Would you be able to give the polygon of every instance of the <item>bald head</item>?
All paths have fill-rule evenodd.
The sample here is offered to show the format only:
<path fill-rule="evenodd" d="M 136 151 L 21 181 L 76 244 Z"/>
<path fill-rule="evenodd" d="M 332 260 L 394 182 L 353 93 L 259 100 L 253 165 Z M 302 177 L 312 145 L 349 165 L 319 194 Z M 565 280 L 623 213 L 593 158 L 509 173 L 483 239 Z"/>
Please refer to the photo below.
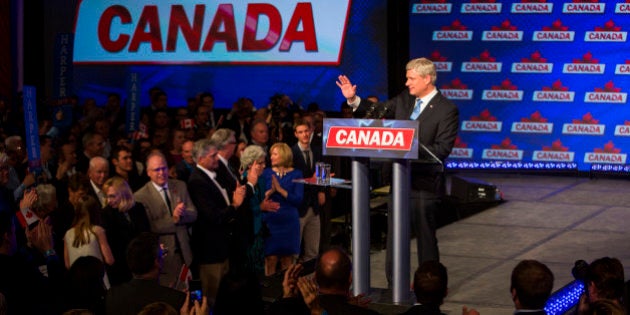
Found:
<path fill-rule="evenodd" d="M 340 248 L 332 248 L 323 253 L 320 258 L 316 270 L 316 279 L 320 288 L 320 292 L 324 294 L 346 294 L 350 288 L 351 280 L 352 263 L 347 253 Z"/>

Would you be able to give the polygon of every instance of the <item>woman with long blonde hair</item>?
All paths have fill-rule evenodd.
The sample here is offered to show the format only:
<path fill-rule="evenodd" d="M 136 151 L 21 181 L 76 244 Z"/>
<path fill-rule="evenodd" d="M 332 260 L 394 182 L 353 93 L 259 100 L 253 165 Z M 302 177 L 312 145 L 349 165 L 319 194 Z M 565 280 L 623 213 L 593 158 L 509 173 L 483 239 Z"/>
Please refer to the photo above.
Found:
<path fill-rule="evenodd" d="M 103 191 L 106 195 L 107 201 L 107 205 L 102 211 L 102 224 L 107 232 L 107 237 L 115 259 L 115 263 L 108 270 L 110 281 L 112 285 L 120 284 L 131 280 L 131 274 L 126 263 L 126 250 L 127 246 L 131 240 L 141 233 L 150 231 L 149 221 L 146 214 L 144 206 L 140 203 L 136 203 L 133 194 L 126 181 L 119 177 L 112 177 L 103 184 Z"/>
<path fill-rule="evenodd" d="M 66 268 L 69 269 L 78 258 L 84 256 L 92 256 L 97 258 L 108 265 L 112 265 L 115 261 L 108 243 L 105 230 L 100 226 L 91 223 L 90 214 L 94 211 L 99 211 L 100 204 L 94 197 L 86 195 L 79 199 L 76 207 L 74 219 L 72 226 L 65 234 L 64 241 L 64 259 Z M 106 289 L 109 289 L 109 281 L 106 273 L 103 279 Z"/>

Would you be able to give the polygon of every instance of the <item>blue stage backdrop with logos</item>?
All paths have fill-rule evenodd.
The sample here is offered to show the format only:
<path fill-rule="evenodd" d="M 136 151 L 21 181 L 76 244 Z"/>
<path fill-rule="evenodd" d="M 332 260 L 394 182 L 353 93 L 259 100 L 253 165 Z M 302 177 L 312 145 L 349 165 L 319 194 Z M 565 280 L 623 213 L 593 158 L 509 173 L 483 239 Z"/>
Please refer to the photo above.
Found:
<path fill-rule="evenodd" d="M 626 158 L 630 148 L 630 113 L 627 102 L 627 93 L 630 88 L 630 53 L 627 33 L 630 28 L 630 1 L 493 1 L 417 1 L 410 1 L 410 58 L 425 56 L 434 61 L 438 68 L 438 88 L 459 106 L 461 123 L 459 136 L 448 162 L 450 168 L 496 169 L 507 168 L 546 169 L 557 170 L 562 169 L 628 171 Z"/>
<path fill-rule="evenodd" d="M 359 85 L 363 94 L 373 94 L 385 99 L 387 92 L 387 3 L 381 0 L 253 1 L 232 0 L 212 1 L 82 0 L 77 10 L 74 53 L 74 89 L 81 99 L 92 97 L 100 104 L 104 103 L 109 92 L 119 93 L 126 100 L 128 91 L 125 83 L 131 73 L 137 73 L 140 89 L 138 103 L 143 106 L 149 105 L 148 90 L 155 86 L 166 91 L 170 106 L 185 106 L 187 99 L 205 91 L 214 93 L 215 107 L 228 109 L 241 97 L 251 98 L 257 108 L 267 106 L 270 97 L 277 93 L 285 94 L 305 108 L 313 101 L 326 111 L 338 111 L 344 99 L 335 83 L 339 74 L 347 74 Z"/>

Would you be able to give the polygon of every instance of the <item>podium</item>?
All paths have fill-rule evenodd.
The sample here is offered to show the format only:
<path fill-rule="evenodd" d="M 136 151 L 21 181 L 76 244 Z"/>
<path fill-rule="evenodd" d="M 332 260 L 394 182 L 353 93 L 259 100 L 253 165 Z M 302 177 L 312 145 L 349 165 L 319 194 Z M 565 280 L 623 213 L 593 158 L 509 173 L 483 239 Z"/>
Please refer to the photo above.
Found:
<path fill-rule="evenodd" d="M 368 162 L 370 157 L 388 158 L 393 160 L 392 204 L 393 222 L 393 247 L 387 250 L 392 250 L 393 264 L 392 278 L 393 284 L 392 300 L 395 304 L 408 301 L 410 289 L 410 243 L 410 218 L 409 211 L 411 160 L 428 168 L 443 168 L 442 162 L 418 141 L 419 131 L 419 121 L 372 119 L 324 119 L 323 140 L 323 155 L 344 156 L 352 158 L 352 247 L 353 273 L 353 294 L 368 293 L 370 288 L 370 244 L 369 199 L 370 191 Z"/>

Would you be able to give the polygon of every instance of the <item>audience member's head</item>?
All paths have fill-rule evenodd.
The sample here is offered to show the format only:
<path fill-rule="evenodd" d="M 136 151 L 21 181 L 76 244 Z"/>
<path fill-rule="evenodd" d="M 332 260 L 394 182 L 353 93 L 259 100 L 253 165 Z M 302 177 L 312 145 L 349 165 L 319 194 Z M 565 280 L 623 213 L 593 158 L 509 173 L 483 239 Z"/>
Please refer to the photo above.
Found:
<path fill-rule="evenodd" d="M 53 211 L 57 208 L 57 201 L 56 188 L 51 184 L 41 184 L 36 186 L 37 195 L 38 197 L 33 206 L 33 210 L 40 218 L 44 218 Z"/>
<path fill-rule="evenodd" d="M 620 261 L 617 258 L 603 257 L 593 261 L 588 267 L 587 276 L 587 283 L 589 302 L 592 303 L 601 299 L 606 299 L 621 302 L 624 292 L 625 285 L 624 268 Z"/>
<path fill-rule="evenodd" d="M 616 301 L 605 299 L 601 299 L 597 301 L 592 303 L 591 303 L 587 311 L 586 315 L 626 315 L 624 308 Z"/>
<path fill-rule="evenodd" d="M 422 263 L 415 272 L 414 276 L 413 285 L 414 292 L 418 303 L 425 305 L 441 305 L 447 294 L 448 277 L 446 267 L 438 261 L 433 260 Z"/>
<path fill-rule="evenodd" d="M 135 200 L 132 192 L 129 186 L 125 180 L 120 177 L 115 176 L 107 180 L 103 185 L 103 190 L 106 195 L 107 199 L 107 203 L 109 206 L 122 212 L 125 212 L 130 209 L 135 205 Z"/>
<path fill-rule="evenodd" d="M 265 165 L 265 161 L 266 155 L 265 151 L 260 146 L 256 145 L 250 145 L 245 148 L 241 155 L 240 160 L 241 164 L 240 169 L 242 171 L 249 170 L 255 161 L 264 169 Z"/>
<path fill-rule="evenodd" d="M 111 161 L 114 166 L 115 170 L 114 170 L 116 174 L 126 174 L 132 171 L 134 162 L 132 156 L 132 152 L 127 147 L 121 146 L 116 146 L 112 151 L 110 157 Z"/>
<path fill-rule="evenodd" d="M 90 159 L 87 173 L 88 177 L 93 184 L 100 188 L 104 184 L 105 180 L 109 177 L 109 165 L 106 159 L 102 157 L 98 156 Z"/>
<path fill-rule="evenodd" d="M 136 315 L 177 315 L 180 313 L 176 310 L 170 305 L 164 302 L 155 302 L 150 304 L 149 304 L 142 308 L 142 310 Z"/>
<path fill-rule="evenodd" d="M 543 309 L 544 306 L 551 293 L 553 286 L 554 277 L 550 269 L 545 265 L 535 260 L 523 260 L 513 269 L 511 277 L 511 292 L 516 309 L 527 309 L 532 310 Z"/>
<path fill-rule="evenodd" d="M 269 151 L 270 153 L 270 158 L 271 166 L 276 167 L 291 167 L 293 163 L 293 155 L 291 149 L 287 144 L 280 142 L 273 144 Z"/>
<path fill-rule="evenodd" d="M 82 140 L 82 144 L 85 154 L 88 158 L 92 158 L 96 157 L 103 156 L 104 151 L 105 147 L 105 142 L 103 136 L 97 133 L 92 133 L 88 132 L 83 135 Z"/>
<path fill-rule="evenodd" d="M 85 195 L 86 195 L 89 190 L 90 185 L 89 180 L 86 176 L 80 173 L 77 173 L 69 177 L 68 182 L 68 197 L 71 204 L 76 207 L 80 199 Z"/>
<path fill-rule="evenodd" d="M 188 140 L 183 143 L 182 148 L 182 159 L 187 163 L 192 165 L 194 162 L 192 154 L 194 143 L 193 141 Z"/>
<path fill-rule="evenodd" d="M 218 144 L 219 153 L 222 157 L 226 159 L 230 159 L 234 153 L 236 146 L 236 142 L 235 133 L 233 130 L 226 128 L 222 128 L 215 131 L 212 135 L 210 139 Z"/>
<path fill-rule="evenodd" d="M 251 127 L 250 134 L 253 144 L 263 145 L 263 146 L 267 144 L 269 140 L 269 129 L 267 124 L 265 120 L 257 119 L 252 122 Z"/>
<path fill-rule="evenodd" d="M 105 272 L 105 266 L 101 260 L 93 256 L 83 256 L 76 259 L 69 270 L 67 276 L 65 298 L 66 296 L 67 306 L 74 309 L 87 309 L 95 312 L 104 310 L 104 298 L 106 290 L 103 280 Z"/>
<path fill-rule="evenodd" d="M 147 174 L 152 182 L 159 186 L 163 186 L 167 183 L 168 177 L 168 168 L 167 164 L 166 159 L 163 154 L 159 153 L 151 153 L 147 158 L 146 164 Z"/>
<path fill-rule="evenodd" d="M 145 276 L 154 279 L 158 277 L 162 264 L 163 252 L 159 244 L 159 241 L 157 235 L 145 232 L 133 239 L 129 244 L 127 250 L 127 263 L 130 270 L 135 276 Z"/>
<path fill-rule="evenodd" d="M 217 144 L 213 141 L 209 139 L 203 139 L 196 141 L 193 147 L 193 158 L 195 163 L 208 170 L 215 170 L 218 166 L 219 161 L 218 156 Z"/>
<path fill-rule="evenodd" d="M 315 277 L 317 283 L 322 294 L 348 294 L 352 279 L 352 264 L 349 256 L 342 248 L 331 248 L 322 254 L 316 266 Z"/>
<path fill-rule="evenodd" d="M 72 226 L 75 232 L 75 240 L 67 240 L 67 242 L 72 241 L 72 246 L 76 248 L 89 243 L 91 236 L 96 237 L 92 233 L 92 225 L 100 224 L 100 204 L 92 195 L 86 195 L 80 198 L 75 209 L 75 214 L 73 220 Z"/>

